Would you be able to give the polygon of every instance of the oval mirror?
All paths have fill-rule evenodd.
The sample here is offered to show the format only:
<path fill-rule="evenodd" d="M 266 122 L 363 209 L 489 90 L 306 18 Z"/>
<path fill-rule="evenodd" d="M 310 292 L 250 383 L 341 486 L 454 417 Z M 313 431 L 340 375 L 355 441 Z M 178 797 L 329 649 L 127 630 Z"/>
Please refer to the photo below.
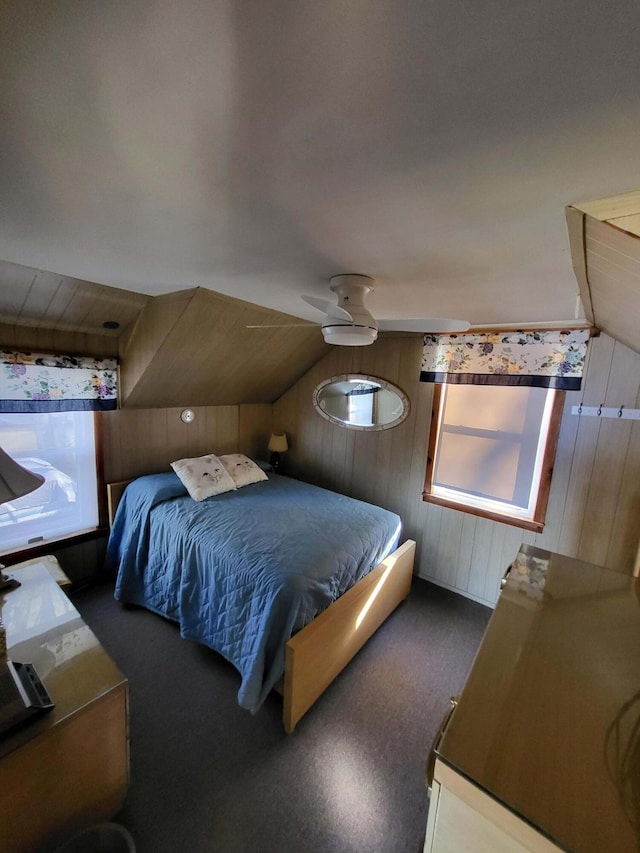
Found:
<path fill-rule="evenodd" d="M 406 418 L 409 412 L 409 399 L 402 390 L 388 381 L 375 377 L 359 374 L 345 374 L 325 380 L 316 387 L 313 394 L 313 405 L 322 417 L 337 425 L 359 430 L 382 430 L 397 426 Z"/>

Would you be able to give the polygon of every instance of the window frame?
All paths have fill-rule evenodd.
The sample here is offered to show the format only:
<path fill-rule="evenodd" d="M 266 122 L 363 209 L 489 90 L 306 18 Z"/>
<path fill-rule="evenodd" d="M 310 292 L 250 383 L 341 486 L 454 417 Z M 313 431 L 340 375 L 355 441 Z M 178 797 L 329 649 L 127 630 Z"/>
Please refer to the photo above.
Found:
<path fill-rule="evenodd" d="M 540 470 L 538 492 L 532 519 L 526 519 L 519 515 L 497 512 L 445 498 L 432 492 L 433 484 L 434 463 L 439 437 L 440 413 L 444 397 L 443 384 L 434 382 L 432 408 L 429 437 L 427 449 L 427 461 L 424 486 L 422 496 L 423 501 L 532 531 L 541 532 L 544 527 L 554 465 L 566 395 L 566 391 L 555 389 L 546 439 Z"/>
<path fill-rule="evenodd" d="M 18 560 L 22 561 L 39 557 L 87 541 L 102 537 L 108 530 L 108 519 L 105 480 L 104 474 L 103 435 L 101 411 L 93 411 L 93 417 L 98 515 L 98 525 L 95 529 L 69 534 L 45 543 L 29 545 L 10 552 L 3 553 L 0 558 L 0 562 L 8 564 Z"/>

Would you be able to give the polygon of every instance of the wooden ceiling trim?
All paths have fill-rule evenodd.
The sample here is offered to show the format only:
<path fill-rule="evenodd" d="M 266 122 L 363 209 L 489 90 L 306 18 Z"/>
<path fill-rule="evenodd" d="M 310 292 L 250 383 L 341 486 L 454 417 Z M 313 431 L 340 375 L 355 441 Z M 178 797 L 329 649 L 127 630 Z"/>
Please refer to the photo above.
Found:
<path fill-rule="evenodd" d="M 628 192 L 596 200 L 577 203 L 571 205 L 592 217 L 602 221 L 608 221 L 619 217 L 623 217 L 636 214 L 640 211 L 640 190 L 633 190 Z"/>
<path fill-rule="evenodd" d="M 619 217 L 610 220 L 610 223 L 621 229 L 640 237 L 640 213 L 635 214 Z"/>
<path fill-rule="evenodd" d="M 578 286 L 585 317 L 590 324 L 595 324 L 593 306 L 587 270 L 584 229 L 585 214 L 574 207 L 567 207 L 565 211 L 573 268 Z"/>

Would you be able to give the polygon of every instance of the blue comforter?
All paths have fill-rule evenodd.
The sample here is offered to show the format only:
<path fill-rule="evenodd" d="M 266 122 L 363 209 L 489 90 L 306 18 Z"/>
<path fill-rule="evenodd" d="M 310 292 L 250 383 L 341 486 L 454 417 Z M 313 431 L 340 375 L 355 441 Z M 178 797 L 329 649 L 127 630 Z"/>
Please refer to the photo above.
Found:
<path fill-rule="evenodd" d="M 118 569 L 115 596 L 120 601 L 137 604 L 179 622 L 182 636 L 202 642 L 227 658 L 242 674 L 238 700 L 241 706 L 255 713 L 284 672 L 284 643 L 398 546 L 401 520 L 393 512 L 314 486 L 271 473 L 269 479 L 198 502 L 191 499 L 177 476 L 172 472 L 141 477 L 126 488 L 115 517 L 107 549 L 108 564 Z"/>

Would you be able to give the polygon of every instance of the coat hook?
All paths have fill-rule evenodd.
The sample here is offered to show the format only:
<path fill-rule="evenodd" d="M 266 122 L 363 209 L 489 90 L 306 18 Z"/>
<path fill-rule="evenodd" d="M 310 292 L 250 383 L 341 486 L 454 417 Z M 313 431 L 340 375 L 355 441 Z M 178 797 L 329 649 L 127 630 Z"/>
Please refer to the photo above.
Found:
<path fill-rule="evenodd" d="M 599 408 L 598 406 L 597 415 L 600 416 L 601 416 L 602 412 L 602 404 L 600 404 Z"/>
<path fill-rule="evenodd" d="M 620 406 L 618 413 L 618 418 L 622 418 L 623 414 L 623 406 Z"/>

